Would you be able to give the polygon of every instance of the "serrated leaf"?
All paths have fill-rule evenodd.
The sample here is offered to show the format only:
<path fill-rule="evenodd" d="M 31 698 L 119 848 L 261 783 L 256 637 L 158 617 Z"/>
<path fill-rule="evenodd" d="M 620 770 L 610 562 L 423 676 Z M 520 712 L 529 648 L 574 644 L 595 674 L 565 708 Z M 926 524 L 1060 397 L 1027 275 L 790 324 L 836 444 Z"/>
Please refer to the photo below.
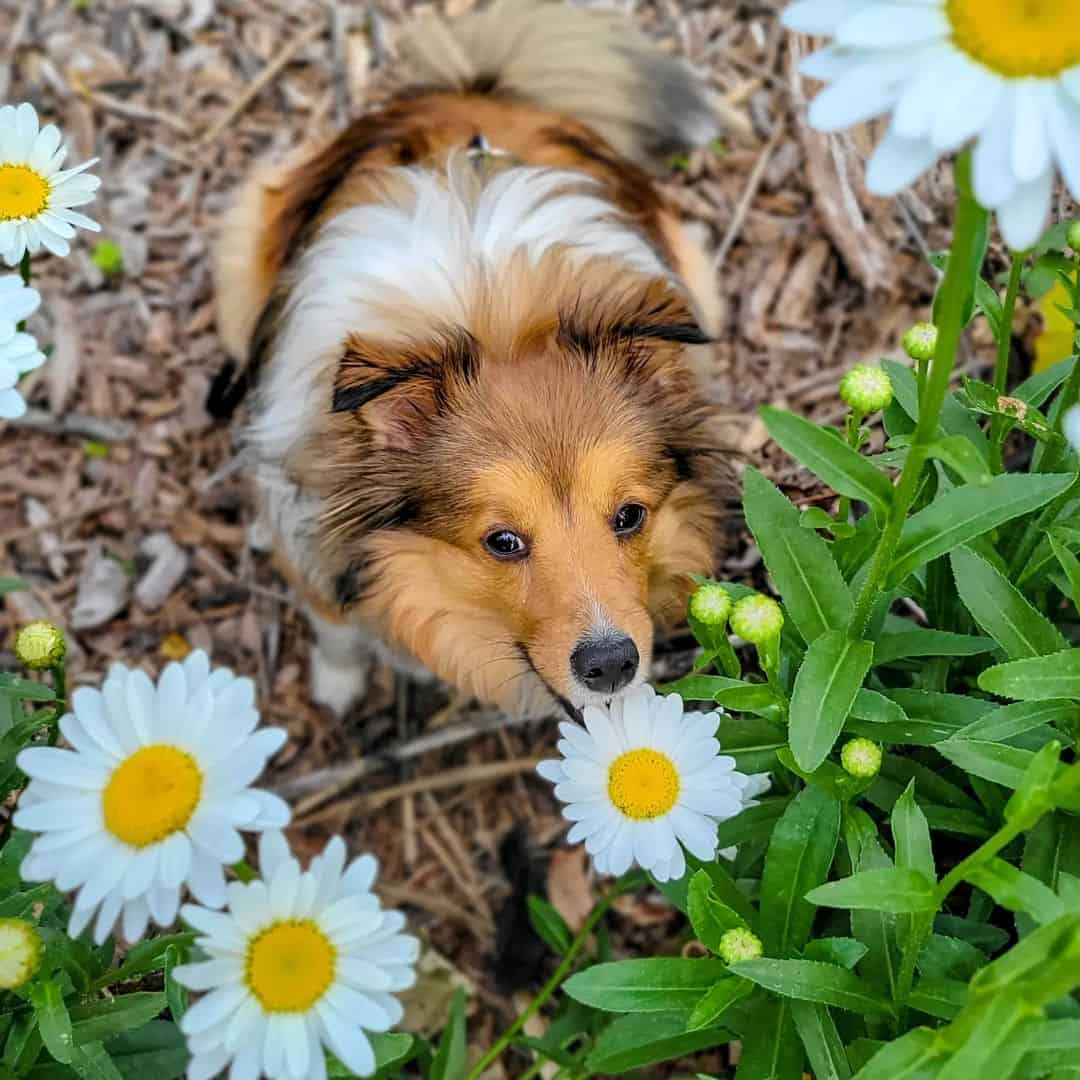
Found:
<path fill-rule="evenodd" d="M 909 1007 L 940 1019 L 951 1020 L 957 1016 L 964 1007 L 968 994 L 968 985 L 960 980 L 945 978 L 923 978 L 915 986 L 908 999 Z"/>
<path fill-rule="evenodd" d="M 853 607 L 850 593 L 825 542 L 816 533 L 800 528 L 798 510 L 757 470 L 748 467 L 744 476 L 744 507 L 748 524 L 761 551 L 767 569 L 784 601 L 785 608 L 805 641 L 809 644 L 827 630 L 844 628 L 850 620 Z"/>
<path fill-rule="evenodd" d="M 801 948 L 809 938 L 815 914 L 815 907 L 804 898 L 809 891 L 827 879 L 839 834 L 841 805 L 835 798 L 818 788 L 806 787 L 793 799 L 772 832 L 762 877 L 758 932 L 769 955 L 786 956 Z"/>
<path fill-rule="evenodd" d="M 73 1037 L 76 1045 L 105 1041 L 115 1036 L 144 1026 L 164 1011 L 167 1006 L 166 994 L 157 992 L 134 992 L 73 1007 L 70 1012 Z"/>
<path fill-rule="evenodd" d="M 866 945 L 854 938 L 842 937 L 817 938 L 808 942 L 803 951 L 803 958 L 841 966 L 851 970 L 865 956 L 868 950 Z"/>
<path fill-rule="evenodd" d="M 980 674 L 978 681 L 979 689 L 1005 697 L 1028 701 L 1061 698 L 1080 698 L 1080 648 L 1072 648 L 1048 655 L 1003 663 L 987 669 Z"/>
<path fill-rule="evenodd" d="M 63 1064 L 72 1064 L 74 1052 L 74 1043 L 71 1020 L 59 986 L 53 979 L 46 979 L 31 985 L 30 998 L 45 1047 L 55 1060 Z"/>
<path fill-rule="evenodd" d="M 687 899 L 687 911 L 695 936 L 713 953 L 719 953 L 720 939 L 728 930 L 746 927 L 747 923 L 742 917 L 719 898 L 713 888 L 711 876 L 703 870 L 698 870 L 691 879 Z"/>
<path fill-rule="evenodd" d="M 1065 490 L 1074 481 L 1071 474 L 1006 474 L 995 477 L 988 485 L 964 485 L 945 493 L 906 521 L 886 582 L 886 588 L 895 588 L 919 567 L 1016 518 L 1040 508 Z"/>
<path fill-rule="evenodd" d="M 1041 925 L 1054 921 L 1064 913 L 1065 907 L 1063 900 L 1047 886 L 1037 879 L 999 858 L 995 858 L 973 866 L 964 874 L 967 880 L 990 895 L 998 904 L 1011 910 L 1025 912 Z"/>
<path fill-rule="evenodd" d="M 760 410 L 770 435 L 787 452 L 839 494 L 865 502 L 882 517 L 886 516 L 893 497 L 893 488 L 887 477 L 855 450 L 818 425 L 791 412 L 766 406 Z"/>
<path fill-rule="evenodd" d="M 897 867 L 861 871 L 847 878 L 823 884 L 807 893 L 808 902 L 821 906 L 883 911 L 898 914 L 902 913 L 933 912 L 937 910 L 935 890 L 925 875 L 914 870 Z"/>
<path fill-rule="evenodd" d="M 790 707 L 789 738 L 792 752 L 800 767 L 808 771 L 816 769 L 825 759 L 833 747 L 872 663 L 873 646 L 870 642 L 854 641 L 842 630 L 831 630 L 822 635 L 811 644 L 795 680 Z"/>
<path fill-rule="evenodd" d="M 894 805 L 890 819 L 896 853 L 896 863 L 898 867 L 916 871 L 923 875 L 930 882 L 936 882 L 936 873 L 929 829 L 926 818 L 914 799 L 914 782 L 911 782 Z"/>
<path fill-rule="evenodd" d="M 1049 654 L 1065 648 L 1067 643 L 1055 626 L 1041 614 L 1001 572 L 967 548 L 961 547 L 952 552 L 951 561 L 955 582 L 962 601 L 978 625 L 998 643 L 1011 660 Z"/>
<path fill-rule="evenodd" d="M 1066 730 L 1074 723 L 1080 722 L 1080 705 L 1073 701 L 1048 699 L 1043 701 L 1018 702 L 991 710 L 975 721 L 956 732 L 956 739 L 974 739 L 992 742 L 1004 742 L 1030 731 L 1048 725 L 1059 725 Z"/>
<path fill-rule="evenodd" d="M 909 658 L 935 656 L 968 656 L 979 655 L 993 650 L 996 644 L 991 638 L 922 628 L 915 628 L 901 632 L 885 634 L 878 639 L 874 647 L 874 667 Z"/>
<path fill-rule="evenodd" d="M 731 1041 L 735 1036 L 730 1032 L 717 1027 L 687 1032 L 685 1017 L 682 1013 L 665 1012 L 647 1016 L 629 1016 L 616 1018 L 600 1035 L 585 1063 L 591 1073 L 617 1075 L 674 1058 L 681 1057 Z"/>
<path fill-rule="evenodd" d="M 850 1080 L 851 1068 L 839 1033 L 827 1007 L 802 1001 L 794 1001 L 791 1005 L 792 1017 L 808 1058 L 816 1080 Z"/>
<path fill-rule="evenodd" d="M 673 957 L 659 957 L 597 964 L 571 977 L 565 984 L 565 992 L 574 999 L 593 1008 L 616 1012 L 665 1012 L 678 1009 L 691 1010 L 703 994 L 718 980 L 728 975 L 727 967 L 720 960 Z"/>
<path fill-rule="evenodd" d="M 939 461 L 952 471 L 961 482 L 967 484 L 986 484 L 993 478 L 985 459 L 974 445 L 963 435 L 940 436 L 930 444 L 927 450 L 928 457 Z"/>
<path fill-rule="evenodd" d="M 1065 573 L 1069 586 L 1070 597 L 1076 606 L 1080 606 L 1080 560 L 1051 532 L 1047 538 L 1052 551 Z"/>
<path fill-rule="evenodd" d="M 1033 756 L 1031 752 L 997 743 L 963 738 L 952 738 L 936 744 L 937 751 L 961 768 L 982 778 L 1015 789 L 1022 782 L 1024 774 Z"/>
<path fill-rule="evenodd" d="M 733 976 L 718 981 L 706 992 L 694 1007 L 686 1023 L 686 1029 L 692 1031 L 716 1025 L 726 1011 L 753 991 L 753 984 L 743 979 Z"/>
<path fill-rule="evenodd" d="M 802 1080 L 804 1055 L 801 1043 L 794 1026 L 789 1001 L 773 998 L 762 994 L 760 1000 L 755 996 L 748 1005 L 757 1007 L 747 1010 L 752 1019 L 741 1033 L 742 1049 L 734 1080 Z"/>

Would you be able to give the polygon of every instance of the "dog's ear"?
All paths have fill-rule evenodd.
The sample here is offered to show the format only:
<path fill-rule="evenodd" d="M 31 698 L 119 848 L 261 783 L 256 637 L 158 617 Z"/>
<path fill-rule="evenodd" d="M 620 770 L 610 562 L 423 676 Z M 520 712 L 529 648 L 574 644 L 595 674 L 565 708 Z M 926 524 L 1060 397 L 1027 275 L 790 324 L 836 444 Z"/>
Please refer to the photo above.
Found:
<path fill-rule="evenodd" d="M 436 333 L 428 341 L 397 345 L 369 340 L 355 335 L 349 338 L 337 372 L 331 406 L 333 413 L 355 413 L 370 430 L 376 449 L 406 452 L 416 450 L 429 433 L 435 420 L 449 408 L 454 388 L 473 381 L 479 360 L 479 347 L 476 339 L 461 327 Z"/>

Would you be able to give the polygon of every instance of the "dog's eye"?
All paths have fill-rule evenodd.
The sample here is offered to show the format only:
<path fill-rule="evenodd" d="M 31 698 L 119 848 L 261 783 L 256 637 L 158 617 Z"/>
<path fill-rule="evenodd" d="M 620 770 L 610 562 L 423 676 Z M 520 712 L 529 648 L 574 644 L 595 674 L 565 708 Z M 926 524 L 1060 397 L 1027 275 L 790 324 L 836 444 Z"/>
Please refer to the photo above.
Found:
<path fill-rule="evenodd" d="M 619 508 L 613 519 L 613 529 L 617 536 L 629 536 L 639 532 L 644 524 L 647 512 L 645 507 L 640 504 L 628 503 Z"/>
<path fill-rule="evenodd" d="M 501 560 L 512 561 L 524 559 L 528 555 L 529 551 L 527 543 L 521 536 L 509 530 L 499 529 L 490 533 L 485 537 L 483 542 L 489 553 Z"/>

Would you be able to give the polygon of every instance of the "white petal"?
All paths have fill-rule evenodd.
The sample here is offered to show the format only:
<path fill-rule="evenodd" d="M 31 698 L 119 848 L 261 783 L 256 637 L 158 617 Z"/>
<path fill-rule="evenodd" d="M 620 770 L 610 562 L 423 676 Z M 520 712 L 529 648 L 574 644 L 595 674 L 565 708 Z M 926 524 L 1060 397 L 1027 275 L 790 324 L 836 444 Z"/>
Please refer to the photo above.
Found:
<path fill-rule="evenodd" d="M 811 103 L 808 112 L 808 120 L 812 127 L 822 131 L 837 131 L 887 113 L 895 104 L 901 83 L 896 79 L 885 78 L 877 66 L 864 63 L 839 78 L 821 91 Z"/>
<path fill-rule="evenodd" d="M 223 985 L 244 980 L 244 972 L 242 964 L 236 959 L 220 959 L 181 965 L 174 969 L 173 976 L 180 984 L 195 992 L 205 992 Z"/>
<path fill-rule="evenodd" d="M 986 127 L 975 145 L 973 156 L 973 185 L 975 195 L 980 204 L 989 209 L 995 209 L 1014 192 L 1017 182 L 1011 167 L 1014 110 L 1010 96 L 1003 100 L 993 122 Z"/>
<path fill-rule="evenodd" d="M 186 1012 L 181 1022 L 182 1031 L 188 1035 L 198 1034 L 227 1018 L 241 1003 L 249 995 L 246 986 L 241 984 L 227 986 L 214 991 L 193 1004 Z"/>
<path fill-rule="evenodd" d="M 175 832 L 162 843 L 160 867 L 160 879 L 162 884 L 176 889 L 182 884 L 192 865 L 192 845 L 184 832 Z"/>
<path fill-rule="evenodd" d="M 680 841 L 693 855 L 705 862 L 714 857 L 717 845 L 717 835 L 716 824 L 709 819 L 677 805 L 670 813 L 669 818 L 676 835 Z"/>
<path fill-rule="evenodd" d="M 1030 183 L 1018 186 L 1009 199 L 997 208 L 998 223 L 1003 237 L 1013 251 L 1027 250 L 1037 242 L 1046 225 L 1049 213 L 1053 179 L 1053 172 L 1049 168 L 1042 176 Z"/>
<path fill-rule="evenodd" d="M 1048 110 L 1047 102 L 1049 95 L 1037 79 L 1018 80 L 1014 94 L 1015 121 L 1011 163 L 1014 175 L 1021 184 L 1027 184 L 1046 173 L 1050 166 L 1050 147 L 1045 118 Z"/>
<path fill-rule="evenodd" d="M 838 45 L 851 48 L 888 49 L 946 39 L 952 34 L 949 22 L 944 12 L 927 7 L 898 4 L 875 3 L 856 12 L 837 27 L 835 37 Z"/>
<path fill-rule="evenodd" d="M 292 857 L 283 833 L 278 830 L 267 830 L 260 836 L 258 849 L 259 853 L 259 866 L 264 879 L 269 880 L 273 878 L 280 865 Z"/>
<path fill-rule="evenodd" d="M 332 1051 L 347 1068 L 361 1077 L 370 1076 L 375 1070 L 375 1057 L 369 1041 L 361 1029 L 353 1026 L 332 1009 L 321 1005 L 318 1012 L 325 1039 Z"/>
<path fill-rule="evenodd" d="M 102 791 L 108 781 L 108 773 L 89 763 L 75 752 L 49 747 L 32 747 L 19 753 L 16 759 L 17 766 L 32 777 L 39 777 L 52 783 L 71 786 L 84 791 Z"/>
<path fill-rule="evenodd" d="M 782 24 L 790 30 L 819 36 L 832 36 L 841 23 L 859 10 L 865 0 L 799 0 L 787 6 L 782 15 Z"/>
<path fill-rule="evenodd" d="M 1001 104 L 1004 94 L 1004 83 L 998 76 L 979 64 L 967 62 L 961 72 L 959 68 L 950 85 L 949 94 L 949 107 L 940 107 L 932 119 L 929 135 L 932 143 L 941 152 L 957 150 L 971 138 L 979 134 L 992 121 Z"/>
<path fill-rule="evenodd" d="M 1063 93 L 1059 93 L 1056 98 L 1051 100 L 1048 116 L 1048 128 L 1056 159 L 1066 184 L 1075 201 L 1080 199 L 1080 104 Z"/>

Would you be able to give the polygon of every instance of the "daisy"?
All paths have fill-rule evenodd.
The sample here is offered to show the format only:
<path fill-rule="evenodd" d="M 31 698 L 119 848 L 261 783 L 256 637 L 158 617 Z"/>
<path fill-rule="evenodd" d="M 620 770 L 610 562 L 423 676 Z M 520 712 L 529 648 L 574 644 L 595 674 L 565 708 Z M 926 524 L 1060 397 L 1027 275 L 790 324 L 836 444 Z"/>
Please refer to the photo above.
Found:
<path fill-rule="evenodd" d="M 229 1080 L 326 1080 L 325 1046 L 354 1074 L 367 1077 L 375 1071 L 376 1061 L 367 1032 L 385 1032 L 402 1019 L 403 1009 L 393 994 L 414 985 L 418 940 L 401 932 L 406 921 L 399 912 L 384 910 L 371 890 L 377 871 L 376 859 L 366 854 L 346 865 L 346 848 L 340 837 L 333 838 L 303 873 L 280 833 L 264 833 L 259 848 L 263 880 L 229 884 L 226 913 L 186 904 L 181 916 L 202 935 L 195 943 L 210 959 L 175 968 L 176 980 L 193 990 L 209 992 L 186 1012 L 181 1024 L 193 1056 L 187 1080 L 208 1080 L 229 1066 Z"/>
<path fill-rule="evenodd" d="M 68 933 L 78 937 L 96 915 L 94 939 L 101 944 L 121 916 L 124 937 L 133 942 L 143 935 L 149 920 L 166 927 L 175 920 L 184 885 L 205 905 L 221 907 L 226 899 L 223 866 L 243 859 L 244 849 L 238 829 L 259 831 L 288 824 L 289 809 L 278 796 L 248 787 L 287 738 L 283 729 L 257 727 L 253 683 L 223 668 L 211 672 L 206 653 L 197 650 L 182 663 L 168 664 L 155 687 L 145 673 L 114 664 L 101 689 L 79 688 L 72 695 L 73 711 L 60 720 L 60 730 L 73 750 L 34 746 L 19 753 L 16 764 L 31 778 L 13 820 L 16 826 L 39 834 L 22 864 L 21 875 L 28 881 L 53 881 L 61 891 L 77 890 Z"/>
<path fill-rule="evenodd" d="M 973 190 L 980 204 L 996 211 L 1004 240 L 1017 251 L 1034 245 L 1048 217 L 1056 164 L 1073 195 L 1080 198 L 1080 25 L 1067 3 L 1002 0 L 801 0 L 787 8 L 783 20 L 790 29 L 833 37 L 833 44 L 804 60 L 803 73 L 829 83 L 810 105 L 809 123 L 823 130 L 835 130 L 891 112 L 891 126 L 869 162 L 866 185 L 877 194 L 894 194 L 912 182 L 941 156 L 974 141 Z"/>
<path fill-rule="evenodd" d="M 71 208 L 91 201 L 101 181 L 84 171 L 97 162 L 95 158 L 67 170 L 60 169 L 67 155 L 67 147 L 61 144 L 61 133 L 54 124 L 40 129 L 37 114 L 31 105 L 24 103 L 17 106 L 0 106 L 0 254 L 10 267 L 17 265 L 25 252 L 35 253 L 42 247 L 59 256 L 68 255 L 70 248 L 68 241 L 74 235 L 76 226 L 94 231 L 101 230 L 97 223 Z"/>
<path fill-rule="evenodd" d="M 585 727 L 567 722 L 560 724 L 562 759 L 541 762 L 538 773 L 556 785 L 555 796 L 565 803 L 564 816 L 575 823 L 568 836 L 570 843 L 584 842 L 598 872 L 621 875 L 635 862 L 661 881 L 682 878 L 686 868 L 682 847 L 701 860 L 711 860 L 717 853 L 717 822 L 735 816 L 769 785 L 765 775 L 749 776 L 736 772 L 734 758 L 719 755 L 720 745 L 715 737 L 720 713 L 685 713 L 679 695 L 658 696 L 651 687 L 641 686 L 604 709 L 589 705 L 584 708 Z"/>
<path fill-rule="evenodd" d="M 17 324 L 24 320 L 38 308 L 41 298 L 37 291 L 26 286 L 18 274 L 0 275 L 0 419 L 13 419 L 26 413 L 26 403 L 16 388 L 19 377 L 44 363 L 45 357 L 33 336 L 17 331 Z"/>

